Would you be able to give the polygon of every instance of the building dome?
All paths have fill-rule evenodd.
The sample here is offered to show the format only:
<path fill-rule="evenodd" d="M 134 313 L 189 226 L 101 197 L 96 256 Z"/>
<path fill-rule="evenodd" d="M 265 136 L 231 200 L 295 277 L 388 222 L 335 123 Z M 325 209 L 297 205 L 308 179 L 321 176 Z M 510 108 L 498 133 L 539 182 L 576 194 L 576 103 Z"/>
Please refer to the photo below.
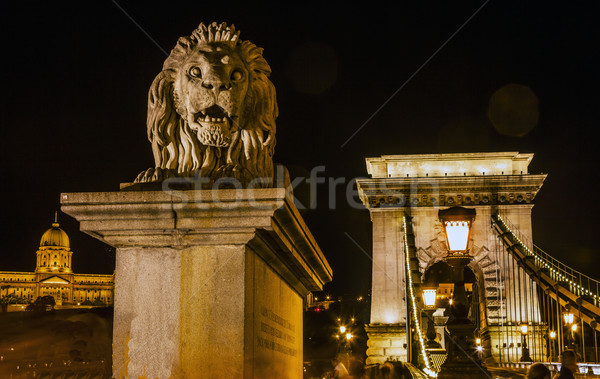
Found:
<path fill-rule="evenodd" d="M 52 246 L 56 247 L 60 247 L 70 249 L 70 242 L 67 234 L 63 230 L 59 228 L 59 224 L 55 221 L 51 228 L 46 231 L 42 236 L 40 243 L 40 247 Z"/>

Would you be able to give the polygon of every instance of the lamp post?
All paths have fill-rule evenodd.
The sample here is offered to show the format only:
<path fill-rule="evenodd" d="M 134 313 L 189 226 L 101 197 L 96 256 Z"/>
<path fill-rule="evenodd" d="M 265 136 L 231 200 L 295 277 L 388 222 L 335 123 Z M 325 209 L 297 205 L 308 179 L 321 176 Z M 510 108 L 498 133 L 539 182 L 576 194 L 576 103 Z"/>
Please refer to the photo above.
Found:
<path fill-rule="evenodd" d="M 526 336 L 528 332 L 528 325 L 526 324 L 522 324 L 519 329 L 520 329 L 521 335 L 521 339 L 522 355 L 520 359 L 521 362 L 532 362 L 532 359 L 529 354 L 529 350 L 527 346 Z"/>
<path fill-rule="evenodd" d="M 428 320 L 428 323 L 426 335 L 427 339 L 426 348 L 429 349 L 438 349 L 442 346 L 435 340 L 436 334 L 434 323 L 433 314 L 435 313 L 436 307 L 435 305 L 437 296 L 437 288 L 433 287 L 422 287 L 422 297 L 424 305 L 424 309 Z"/>
<path fill-rule="evenodd" d="M 570 312 L 568 310 L 563 313 L 564 322 L 568 329 L 568 333 L 566 333 L 567 337 L 567 348 L 571 349 L 576 350 L 573 333 L 576 329 L 576 327 L 573 331 L 572 326 L 577 324 L 574 324 L 574 314 Z"/>
<path fill-rule="evenodd" d="M 353 336 L 344 325 L 340 325 L 339 330 L 339 335 L 336 336 L 340 343 L 339 349 L 339 353 L 343 354 L 345 357 L 346 368 L 349 369 L 350 360 L 351 346 L 351 341 Z"/>
<path fill-rule="evenodd" d="M 573 344 L 572 345 L 574 350 L 578 353 L 579 353 L 579 344 L 577 344 L 576 337 L 576 333 L 578 329 L 578 323 L 573 323 L 571 326 L 572 340 Z"/>
<path fill-rule="evenodd" d="M 438 214 L 444 230 L 448 247 L 448 251 L 444 259 L 452 270 L 454 286 L 453 299 L 450 310 L 453 317 L 447 322 L 446 329 L 450 341 L 447 345 L 448 355 L 438 375 L 438 379 L 461 378 L 487 378 L 492 377 L 482 364 L 476 350 L 474 333 L 476 328 L 468 317 L 467 299 L 464 284 L 464 269 L 473 259 L 468 250 L 472 227 L 476 214 L 476 210 L 459 207 L 453 207 L 445 210 L 440 210 Z"/>
<path fill-rule="evenodd" d="M 550 361 L 553 361 L 554 359 L 554 341 L 557 335 L 555 331 L 550 331 L 549 334 L 550 352 Z"/>

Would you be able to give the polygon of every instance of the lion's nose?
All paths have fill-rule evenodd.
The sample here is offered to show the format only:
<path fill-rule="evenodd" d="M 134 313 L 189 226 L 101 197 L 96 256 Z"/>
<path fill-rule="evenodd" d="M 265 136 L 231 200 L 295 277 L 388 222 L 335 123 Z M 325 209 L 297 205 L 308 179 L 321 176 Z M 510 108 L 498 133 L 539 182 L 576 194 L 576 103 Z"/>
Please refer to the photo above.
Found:
<path fill-rule="evenodd" d="M 231 83 L 222 81 L 223 80 L 213 79 L 208 78 L 202 81 L 202 86 L 207 89 L 212 90 L 217 90 L 217 92 L 224 91 L 231 89 Z"/>

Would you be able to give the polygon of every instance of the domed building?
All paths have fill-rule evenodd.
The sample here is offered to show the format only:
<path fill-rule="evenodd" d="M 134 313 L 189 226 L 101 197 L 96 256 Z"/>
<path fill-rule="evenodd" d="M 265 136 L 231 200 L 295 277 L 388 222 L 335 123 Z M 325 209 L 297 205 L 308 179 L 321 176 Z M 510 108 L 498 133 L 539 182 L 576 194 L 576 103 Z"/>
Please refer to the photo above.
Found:
<path fill-rule="evenodd" d="M 114 275 L 92 274 L 74 274 L 71 267 L 71 260 L 73 253 L 70 247 L 70 241 L 67 233 L 59 227 L 56 214 L 55 219 L 50 228 L 43 233 L 36 255 L 37 260 L 35 272 L 20 272 L 0 271 L 0 297 L 12 294 L 32 301 L 41 296 L 52 295 L 59 306 L 79 306 L 85 303 L 112 305 L 114 300 Z"/>
<path fill-rule="evenodd" d="M 59 226 L 55 217 L 55 222 L 52 223 L 52 227 L 45 232 L 42 236 L 37 254 L 37 262 L 36 273 L 48 273 L 61 272 L 71 273 L 71 261 L 72 251 L 70 251 L 70 244 L 68 236 Z"/>

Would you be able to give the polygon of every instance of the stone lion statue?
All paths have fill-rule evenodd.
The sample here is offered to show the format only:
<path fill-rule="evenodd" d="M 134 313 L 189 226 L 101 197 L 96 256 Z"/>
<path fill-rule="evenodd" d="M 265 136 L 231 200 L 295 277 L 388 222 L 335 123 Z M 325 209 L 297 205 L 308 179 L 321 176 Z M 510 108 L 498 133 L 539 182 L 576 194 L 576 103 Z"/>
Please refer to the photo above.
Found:
<path fill-rule="evenodd" d="M 236 178 L 243 186 L 270 187 L 274 172 L 272 158 L 276 141 L 275 135 L 278 112 L 275 88 L 268 78 L 271 72 L 270 67 L 262 55 L 263 49 L 248 41 L 241 41 L 234 25 L 212 23 L 207 26 L 202 24 L 188 37 L 181 37 L 164 63 L 163 69 L 155 78 L 149 91 L 148 102 L 147 130 L 156 166 L 142 172 L 135 179 L 135 183 L 158 182 L 171 177 L 195 177 L 208 178 L 212 182 L 220 178 Z"/>

